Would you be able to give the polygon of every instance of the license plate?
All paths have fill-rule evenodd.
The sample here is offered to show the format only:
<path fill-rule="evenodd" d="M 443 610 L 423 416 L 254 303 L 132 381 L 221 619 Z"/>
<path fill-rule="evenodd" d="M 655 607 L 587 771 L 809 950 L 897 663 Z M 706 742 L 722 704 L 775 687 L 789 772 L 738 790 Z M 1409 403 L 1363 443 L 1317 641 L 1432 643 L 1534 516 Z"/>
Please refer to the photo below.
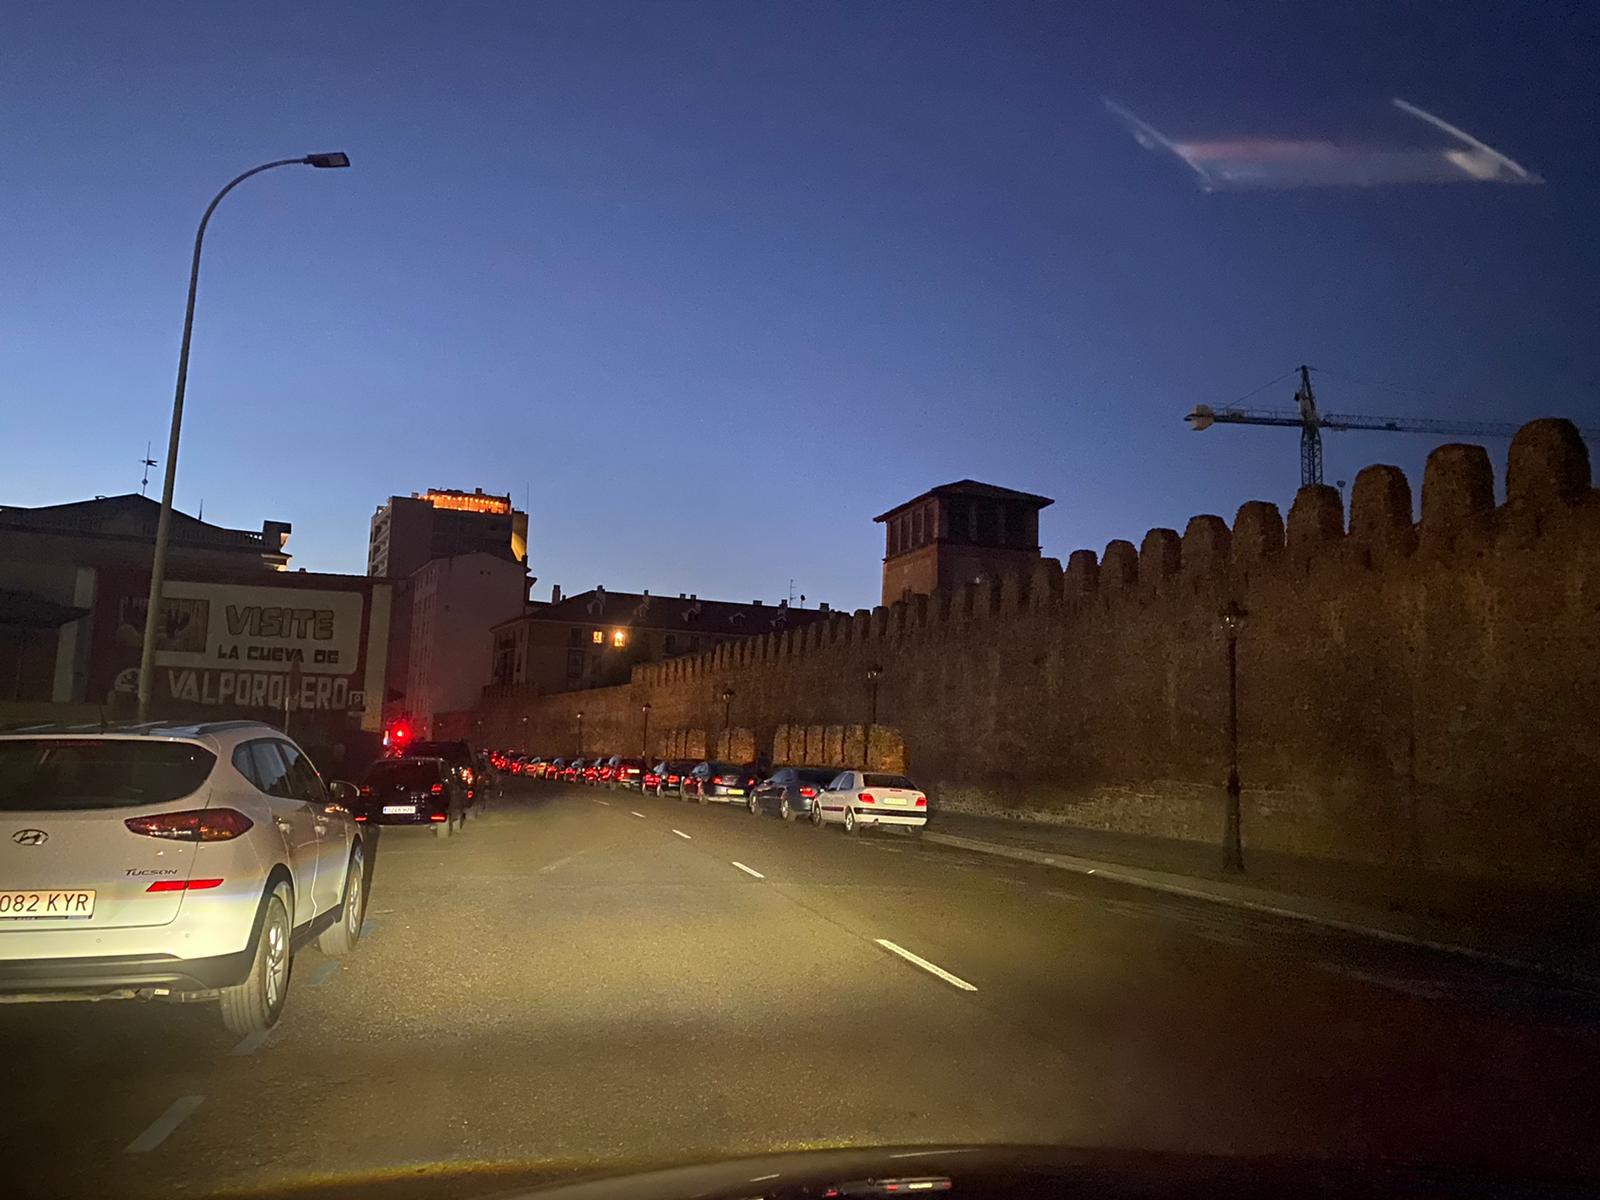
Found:
<path fill-rule="evenodd" d="M 32 890 L 0 892 L 0 918 L 92 918 L 96 894 L 94 890 Z"/>
<path fill-rule="evenodd" d="M 726 794 L 734 796 L 741 796 L 745 794 L 744 789 L 738 788 L 725 788 Z"/>
<path fill-rule="evenodd" d="M 383 814 L 389 815 L 410 814 L 415 814 L 417 810 L 416 805 L 385 805 L 382 809 Z"/>
<path fill-rule="evenodd" d="M 908 803 L 905 798 L 886 797 L 885 801 L 888 805 L 895 806 L 904 806 Z"/>

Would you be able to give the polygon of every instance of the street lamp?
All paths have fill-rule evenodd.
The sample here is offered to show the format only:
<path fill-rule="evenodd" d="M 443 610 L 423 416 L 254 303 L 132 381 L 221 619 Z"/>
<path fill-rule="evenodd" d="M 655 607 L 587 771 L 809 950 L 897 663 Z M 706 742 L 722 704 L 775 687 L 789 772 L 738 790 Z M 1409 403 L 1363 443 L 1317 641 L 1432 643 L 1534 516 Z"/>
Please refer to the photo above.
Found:
<path fill-rule="evenodd" d="M 641 757 L 649 758 L 648 744 L 649 719 L 651 708 L 650 703 L 646 702 L 641 705 L 642 718 Z"/>
<path fill-rule="evenodd" d="M 719 695 L 724 704 L 723 736 L 725 743 L 723 751 L 725 757 L 731 757 L 732 750 L 731 741 L 731 701 L 734 696 L 734 690 L 726 686 Z"/>
<path fill-rule="evenodd" d="M 1232 873 L 1241 873 L 1245 870 L 1242 854 L 1241 821 L 1241 786 L 1238 767 L 1237 671 L 1237 639 L 1247 617 L 1247 611 L 1234 600 L 1230 600 L 1220 613 L 1220 621 L 1227 641 L 1228 705 L 1226 730 L 1228 745 L 1228 764 L 1225 817 L 1223 837 L 1223 870 Z"/>
<path fill-rule="evenodd" d="M 873 729 L 877 722 L 878 694 L 879 681 L 885 669 L 875 663 L 866 668 L 866 678 L 868 682 L 870 700 L 869 715 L 864 742 L 864 767 L 868 768 L 872 767 L 870 742 Z"/>
<path fill-rule="evenodd" d="M 577 726 L 577 752 L 581 757 L 582 751 L 582 726 L 584 714 L 582 710 L 579 710 L 575 713 Z"/>
<path fill-rule="evenodd" d="M 212 213 L 226 194 L 247 178 L 274 168 L 291 165 L 306 165 L 322 169 L 350 167 L 350 160 L 344 152 L 331 152 L 273 161 L 257 166 L 238 175 L 218 192 L 204 211 L 195 237 L 180 354 L 151 573 L 138 682 L 138 718 L 141 723 L 149 719 L 153 687 L 156 644 L 173 505 L 176 469 L 203 238 Z"/>

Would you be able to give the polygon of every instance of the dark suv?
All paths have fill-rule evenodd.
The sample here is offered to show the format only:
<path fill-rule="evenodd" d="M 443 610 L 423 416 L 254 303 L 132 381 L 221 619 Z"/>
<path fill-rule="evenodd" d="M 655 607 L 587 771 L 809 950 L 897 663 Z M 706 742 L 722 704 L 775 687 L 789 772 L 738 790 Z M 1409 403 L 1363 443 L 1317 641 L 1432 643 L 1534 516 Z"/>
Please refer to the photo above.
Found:
<path fill-rule="evenodd" d="M 440 757 L 380 758 L 369 767 L 360 785 L 357 798 L 349 804 L 357 822 L 386 825 L 432 825 L 438 838 L 448 837 L 462 827 L 466 806 L 466 789 L 452 768 Z"/>
<path fill-rule="evenodd" d="M 465 741 L 432 740 L 411 743 L 405 750 L 405 758 L 429 757 L 442 759 L 451 769 L 465 790 L 465 803 L 470 807 L 478 802 L 481 794 L 481 767 L 471 746 Z"/>

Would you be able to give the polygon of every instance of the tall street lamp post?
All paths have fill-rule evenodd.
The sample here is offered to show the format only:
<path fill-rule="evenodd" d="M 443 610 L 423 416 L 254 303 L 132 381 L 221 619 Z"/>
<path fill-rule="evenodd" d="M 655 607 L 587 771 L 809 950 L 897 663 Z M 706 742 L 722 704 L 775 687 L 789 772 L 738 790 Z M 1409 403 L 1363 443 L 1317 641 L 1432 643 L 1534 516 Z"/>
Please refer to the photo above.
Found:
<path fill-rule="evenodd" d="M 173 505 L 177 461 L 203 238 L 212 213 L 226 194 L 247 178 L 274 168 L 291 165 L 306 165 L 318 168 L 347 168 L 351 162 L 343 151 L 272 161 L 239 174 L 218 192 L 204 211 L 195 238 L 164 474 L 163 490 L 158 518 L 138 681 L 138 720 L 143 723 L 149 719 L 153 687 L 156 644 Z"/>
<path fill-rule="evenodd" d="M 577 752 L 580 757 L 583 750 L 583 743 L 582 732 L 584 712 L 579 710 L 575 713 L 577 729 Z"/>
<path fill-rule="evenodd" d="M 647 702 L 641 705 L 642 719 L 641 750 L 641 756 L 648 759 L 649 753 L 648 746 L 649 718 L 652 706 Z"/>
<path fill-rule="evenodd" d="M 864 742 L 864 767 L 868 769 L 872 768 L 871 755 L 871 739 L 873 730 L 877 722 L 879 680 L 884 672 L 882 666 L 875 663 L 866 668 L 866 677 L 869 688 L 869 715 Z"/>
<path fill-rule="evenodd" d="M 1228 769 L 1226 787 L 1226 802 L 1223 838 L 1223 870 L 1232 873 L 1243 873 L 1245 869 L 1242 853 L 1241 816 L 1241 785 L 1238 767 L 1237 643 L 1239 634 L 1247 616 L 1247 610 L 1231 599 L 1221 612 L 1220 619 L 1227 643 L 1228 704 L 1226 730 L 1228 746 Z"/>
<path fill-rule="evenodd" d="M 724 711 L 723 734 L 725 742 L 724 749 L 724 756 L 731 757 L 731 701 L 734 696 L 734 690 L 726 686 L 721 692 L 720 697 L 724 704 Z"/>

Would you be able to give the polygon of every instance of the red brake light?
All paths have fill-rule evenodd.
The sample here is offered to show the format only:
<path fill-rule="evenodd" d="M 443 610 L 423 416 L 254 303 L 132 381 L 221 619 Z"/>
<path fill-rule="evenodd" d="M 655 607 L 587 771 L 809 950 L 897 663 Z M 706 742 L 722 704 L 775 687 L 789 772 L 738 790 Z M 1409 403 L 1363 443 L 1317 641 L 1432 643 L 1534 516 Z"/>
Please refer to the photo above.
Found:
<path fill-rule="evenodd" d="M 917 807 L 926 807 L 927 803 L 927 797 L 919 794 L 914 801 L 914 805 Z"/>
<path fill-rule="evenodd" d="M 675 783 L 680 782 L 680 776 L 676 775 L 669 775 L 667 779 L 669 783 Z"/>
<path fill-rule="evenodd" d="M 227 808 L 167 813 L 126 819 L 124 823 L 130 832 L 146 836 L 195 842 L 209 842 L 230 840 L 243 834 L 253 827 L 253 822 L 241 812 Z"/>
<path fill-rule="evenodd" d="M 865 792 L 860 793 L 858 798 L 860 802 L 868 804 L 875 803 L 875 798 L 872 794 Z"/>
<path fill-rule="evenodd" d="M 445 791 L 445 786 L 441 783 L 436 783 L 431 786 L 430 791 L 431 795 L 442 795 Z"/>
<path fill-rule="evenodd" d="M 151 883 L 146 890 L 151 893 L 184 891 L 189 890 L 205 890 L 218 887 L 224 882 L 220 877 L 209 879 L 192 879 L 187 881 L 177 880 L 162 880 Z"/>
<path fill-rule="evenodd" d="M 357 814 L 354 819 L 358 822 L 365 823 L 368 819 L 366 815 Z"/>
<path fill-rule="evenodd" d="M 447 814 L 439 813 L 430 814 L 430 820 L 434 822 L 444 822 L 447 818 Z"/>
<path fill-rule="evenodd" d="M 817 793 L 817 789 L 810 787 L 802 787 L 799 789 L 801 795 L 806 798 L 811 798 L 815 797 Z"/>
<path fill-rule="evenodd" d="M 372 796 L 374 793 L 374 788 L 370 785 L 361 785 L 358 790 L 358 794 L 362 796 Z"/>

